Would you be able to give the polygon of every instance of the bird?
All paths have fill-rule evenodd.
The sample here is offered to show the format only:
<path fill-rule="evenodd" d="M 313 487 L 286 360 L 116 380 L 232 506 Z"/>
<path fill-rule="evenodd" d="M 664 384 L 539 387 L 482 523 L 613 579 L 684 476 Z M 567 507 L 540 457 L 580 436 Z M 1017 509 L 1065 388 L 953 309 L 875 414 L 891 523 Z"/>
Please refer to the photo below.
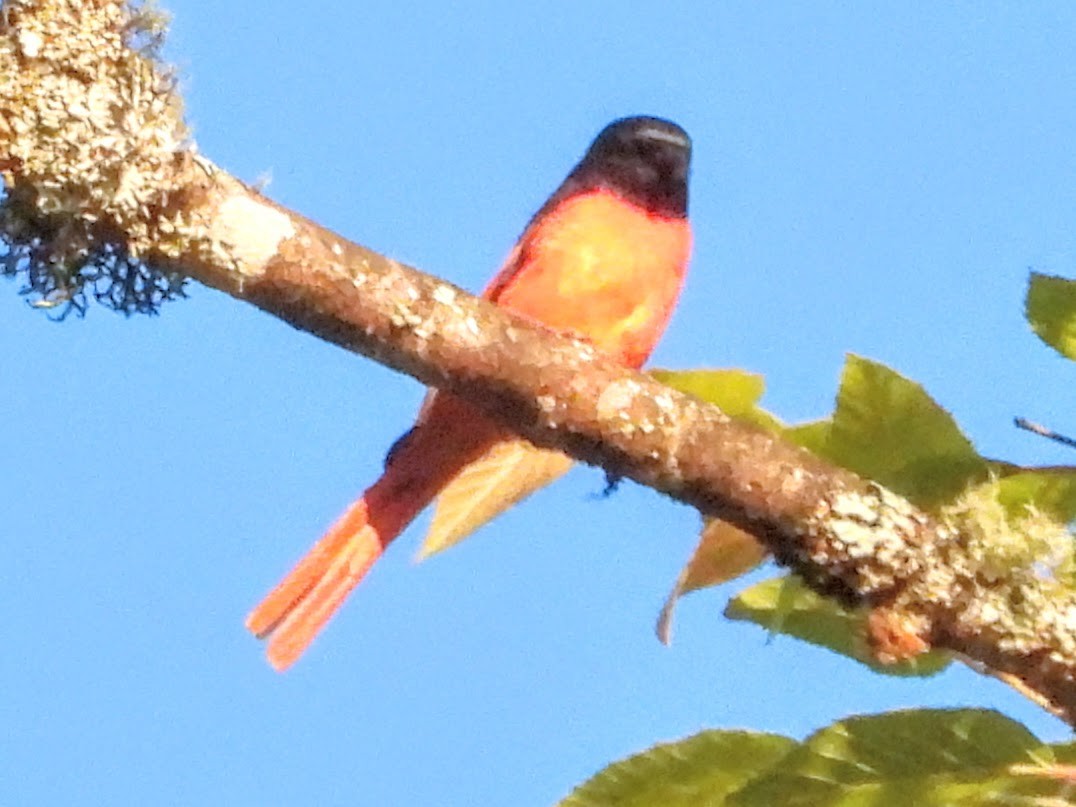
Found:
<path fill-rule="evenodd" d="M 577 164 L 529 222 L 482 297 L 541 326 L 586 340 L 597 350 L 628 367 L 638 368 L 646 361 L 664 331 L 680 295 L 690 257 L 693 240 L 688 215 L 688 183 L 693 143 L 685 130 L 672 121 L 649 115 L 618 118 L 601 130 Z M 435 499 L 438 503 L 431 529 L 441 546 L 453 543 L 508 507 L 564 473 L 572 462 L 566 455 L 533 446 L 456 394 L 430 389 L 413 426 L 388 450 L 383 473 L 339 518 L 281 582 L 250 612 L 245 625 L 256 637 L 267 640 L 266 655 L 271 666 L 282 672 L 299 658 L 392 541 Z M 441 505 L 466 499 L 466 508 Z M 493 474 L 494 484 L 474 484 Z"/>

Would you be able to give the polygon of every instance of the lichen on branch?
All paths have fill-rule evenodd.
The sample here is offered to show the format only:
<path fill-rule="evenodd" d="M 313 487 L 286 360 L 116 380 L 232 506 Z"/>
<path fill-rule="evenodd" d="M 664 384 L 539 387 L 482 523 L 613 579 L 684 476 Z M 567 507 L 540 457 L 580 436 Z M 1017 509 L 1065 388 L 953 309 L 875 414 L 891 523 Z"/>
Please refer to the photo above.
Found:
<path fill-rule="evenodd" d="M 36 305 L 83 311 L 87 288 L 101 303 L 127 313 L 152 313 L 162 301 L 182 295 L 182 275 L 148 266 L 143 257 L 166 243 L 170 220 L 178 213 L 170 203 L 177 162 L 191 160 L 193 155 L 174 73 L 155 58 L 166 21 L 149 7 L 136 10 L 121 2 L 65 0 L 5 0 L 0 18 L 0 158 L 5 194 L 0 210 L 0 227 L 5 239 L 2 273 L 26 278 L 24 290 Z"/>

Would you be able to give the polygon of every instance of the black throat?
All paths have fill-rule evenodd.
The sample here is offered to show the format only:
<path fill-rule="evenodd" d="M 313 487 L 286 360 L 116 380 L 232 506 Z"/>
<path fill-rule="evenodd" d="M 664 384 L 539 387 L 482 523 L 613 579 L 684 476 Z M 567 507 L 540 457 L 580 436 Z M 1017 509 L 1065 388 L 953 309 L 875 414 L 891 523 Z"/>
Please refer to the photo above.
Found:
<path fill-rule="evenodd" d="M 670 121 L 653 117 L 639 116 L 616 120 L 600 132 L 584 156 L 542 210 L 548 209 L 567 197 L 591 190 L 604 189 L 612 192 L 648 212 L 668 218 L 687 218 L 688 178 L 691 155 L 691 140 L 683 129 Z"/>

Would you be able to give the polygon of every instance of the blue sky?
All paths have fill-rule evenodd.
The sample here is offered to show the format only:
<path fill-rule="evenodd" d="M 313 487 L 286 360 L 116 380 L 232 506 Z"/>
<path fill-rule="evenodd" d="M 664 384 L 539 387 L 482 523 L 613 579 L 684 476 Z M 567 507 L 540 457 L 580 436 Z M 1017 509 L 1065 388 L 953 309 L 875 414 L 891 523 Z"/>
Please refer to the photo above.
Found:
<path fill-rule="evenodd" d="M 4 564 L 0 573 L 0 801 L 6 804 L 550 805 L 611 759 L 708 727 L 744 727 L 801 736 L 844 715 L 918 705 L 996 706 L 1053 741 L 1068 731 L 999 684 L 958 668 L 930 681 L 885 680 L 828 653 L 720 617 L 731 587 L 692 595 L 681 604 L 671 649 L 653 639 L 653 618 L 695 541 L 697 514 L 629 483 L 603 501 L 601 473 L 579 469 L 449 553 L 413 566 L 422 523 L 400 540 L 305 659 L 284 677 L 271 672 L 241 625 L 246 612 L 374 475 L 423 394 L 418 385 L 203 287 L 150 321 L 92 309 L 86 320 L 53 324 L 0 281 L 0 380 L 5 412 L 0 428 Z M 1025 463 L 1072 463 L 1071 453 L 1011 428 L 1016 413 L 1072 433 L 1072 367 L 1036 341 L 1021 318 L 1028 270 L 1076 275 L 1075 7 L 1065 3 L 840 4 L 670 3 L 259 4 L 173 0 L 174 24 L 167 51 L 182 73 L 190 120 L 203 153 L 247 181 L 270 177 L 270 196 L 351 238 L 475 290 L 485 284 L 523 225 L 607 121 L 631 113 L 661 114 L 682 123 L 696 142 L 691 204 L 697 246 L 682 304 L 652 363 L 665 367 L 736 366 L 766 375 L 768 408 L 790 422 L 828 414 L 845 351 L 873 357 L 924 383 L 987 455 Z"/>

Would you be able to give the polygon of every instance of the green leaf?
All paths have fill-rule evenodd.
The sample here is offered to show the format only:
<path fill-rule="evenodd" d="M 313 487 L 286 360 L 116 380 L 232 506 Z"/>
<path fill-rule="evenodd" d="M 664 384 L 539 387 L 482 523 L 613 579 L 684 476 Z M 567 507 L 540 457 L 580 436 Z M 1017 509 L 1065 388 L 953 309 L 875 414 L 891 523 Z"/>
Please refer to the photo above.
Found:
<path fill-rule="evenodd" d="M 1076 764 L 1076 742 L 1071 742 L 1067 743 L 1050 745 L 1055 761 L 1058 763 L 1070 765 Z"/>
<path fill-rule="evenodd" d="M 558 807 L 690 807 L 722 807 L 728 796 L 741 788 L 745 782 L 768 770 L 797 744 L 794 740 L 778 735 L 737 731 L 707 731 L 677 742 L 657 745 L 647 751 L 610 765 L 573 791 Z"/>
<path fill-rule="evenodd" d="M 1026 728 L 997 713 L 985 710 L 911 710 L 876 716 L 850 718 L 822 730 L 797 747 L 768 772 L 749 783 L 729 802 L 740 807 L 846 807 L 915 805 L 919 807 L 970 807 L 974 805 L 1034 804 L 1033 798 L 1061 798 L 1071 785 L 1051 775 L 1052 750 L 1038 741 Z"/>
<path fill-rule="evenodd" d="M 788 427 L 784 430 L 784 434 L 788 439 L 815 454 L 825 457 L 829 455 L 827 450 L 833 422 L 829 419 L 823 419 Z"/>
<path fill-rule="evenodd" d="M 777 735 L 739 731 L 706 731 L 678 742 L 662 744 L 609 766 L 573 791 L 558 807 L 887 807 L 977 807 L 981 805 L 1070 803 L 1073 789 L 1071 764 L 1076 757 L 1076 744 L 1044 745 L 1021 725 L 993 711 L 969 709 L 935 710 L 922 709 L 848 718 L 819 731 L 802 743 Z"/>
<path fill-rule="evenodd" d="M 986 479 L 988 465 L 950 416 L 920 386 L 879 363 L 850 354 L 845 365 L 834 417 L 789 427 L 757 405 L 764 390 L 763 378 L 738 370 L 654 371 L 653 375 L 663 383 L 716 405 L 728 414 L 745 419 L 779 433 L 820 456 L 889 487 L 925 509 L 932 509 L 952 499 L 972 481 Z"/>
<path fill-rule="evenodd" d="M 1018 517 L 1024 515 L 1028 507 L 1033 507 L 1063 524 L 1076 520 L 1076 468 L 1051 468 L 1047 469 L 1031 469 L 1012 473 L 999 480 L 999 499 L 1010 515 Z"/>
<path fill-rule="evenodd" d="M 831 460 L 862 475 L 875 480 L 905 496 L 921 507 L 932 508 L 953 498 L 972 480 L 986 478 L 987 465 L 947 412 L 930 398 L 922 387 L 881 364 L 856 356 L 849 356 L 844 369 L 838 400 L 824 451 Z"/>
<path fill-rule="evenodd" d="M 657 369 L 649 373 L 661 383 L 715 405 L 728 415 L 753 422 L 769 430 L 780 430 L 781 422 L 757 405 L 765 390 L 765 381 L 761 375 L 734 369 L 713 369 L 674 371 Z"/>
<path fill-rule="evenodd" d="M 1069 359 L 1076 359 L 1076 282 L 1064 278 L 1032 273 L 1026 300 L 1026 316 L 1033 330 L 1042 340 Z"/>
<path fill-rule="evenodd" d="M 769 552 L 755 537 L 732 525 L 719 519 L 705 519 L 699 542 L 691 558 L 678 577 L 660 612 L 655 629 L 659 640 L 666 645 L 671 643 L 673 613 L 678 600 L 687 593 L 726 582 L 747 573 L 765 561 Z"/>
<path fill-rule="evenodd" d="M 883 664 L 875 659 L 866 642 L 866 611 L 844 609 L 831 599 L 824 598 L 813 592 L 794 575 L 767 580 L 748 588 L 730 601 L 724 613 L 730 619 L 753 622 L 769 631 L 789 635 L 831 650 L 860 662 L 881 673 L 900 676 L 929 676 L 937 673 L 950 663 L 949 656 L 939 651 L 932 651 L 896 664 Z"/>
<path fill-rule="evenodd" d="M 684 569 L 678 583 L 680 593 L 684 594 L 703 588 L 720 584 L 745 574 L 764 562 L 769 553 L 755 537 L 728 523 L 717 519 L 706 519 L 700 539 L 691 559 Z"/>

